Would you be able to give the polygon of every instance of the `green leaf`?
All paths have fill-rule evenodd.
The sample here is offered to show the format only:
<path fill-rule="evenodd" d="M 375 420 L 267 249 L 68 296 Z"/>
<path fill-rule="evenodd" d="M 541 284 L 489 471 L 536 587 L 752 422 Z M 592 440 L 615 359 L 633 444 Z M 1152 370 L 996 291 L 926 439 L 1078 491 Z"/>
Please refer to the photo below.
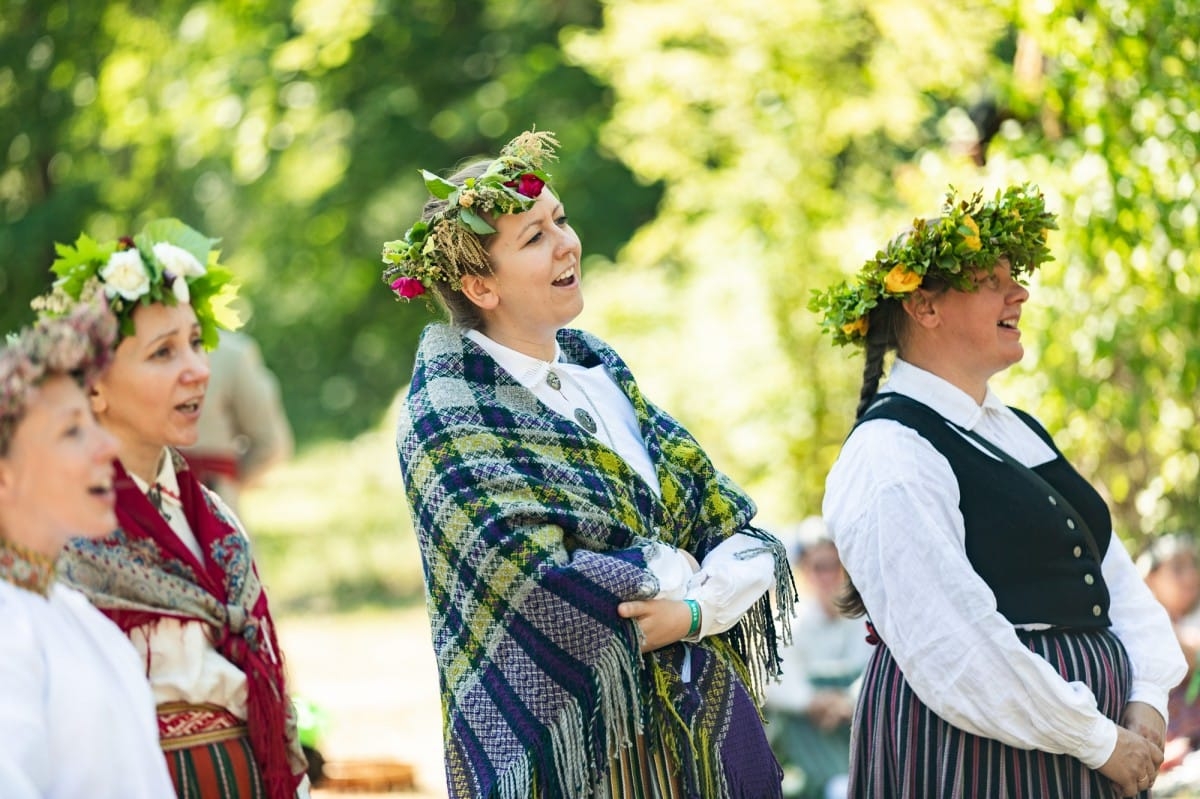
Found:
<path fill-rule="evenodd" d="M 456 191 L 459 187 L 452 183 L 426 170 L 422 169 L 420 172 L 424 181 L 428 191 L 436 198 L 444 200 L 448 199 L 452 193 Z"/>
<path fill-rule="evenodd" d="M 210 251 L 221 240 L 208 237 L 175 218 L 165 218 L 150 221 L 135 238 L 136 246 L 146 254 L 151 254 L 154 244 L 164 242 L 177 246 L 193 255 L 200 264 L 208 264 Z"/>
<path fill-rule="evenodd" d="M 460 219 L 474 232 L 480 235 L 484 235 L 497 232 L 496 230 L 481 217 L 471 210 L 463 208 L 460 214 Z"/>
<path fill-rule="evenodd" d="M 86 265 L 89 274 L 93 271 L 92 266 L 98 264 L 102 266 L 111 256 L 115 249 L 116 241 L 102 244 L 95 241 L 86 234 L 81 234 L 78 238 L 74 247 L 56 242 L 55 246 L 57 257 L 51 267 L 55 274 L 61 277 L 67 277 L 81 265 Z"/>

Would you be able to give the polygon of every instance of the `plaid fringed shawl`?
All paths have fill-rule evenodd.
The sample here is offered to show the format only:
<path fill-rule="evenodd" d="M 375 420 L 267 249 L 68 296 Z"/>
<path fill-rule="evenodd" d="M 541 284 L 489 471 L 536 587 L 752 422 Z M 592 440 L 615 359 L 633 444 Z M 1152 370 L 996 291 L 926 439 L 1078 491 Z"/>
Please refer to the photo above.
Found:
<path fill-rule="evenodd" d="M 681 643 L 641 657 L 634 623 L 616 616 L 618 602 L 653 597 L 658 583 L 645 566 L 645 551 L 655 540 L 686 549 L 700 559 L 735 531 L 759 538 L 775 559 L 777 607 L 790 609 L 795 598 L 786 556 L 778 539 L 749 525 L 756 510 L 751 500 L 713 466 L 699 445 L 677 421 L 643 399 L 628 368 L 606 344 L 581 331 L 561 330 L 558 339 L 566 360 L 590 367 L 602 363 L 632 402 L 661 485 L 661 500 L 619 455 L 543 405 L 479 347 L 449 326 L 429 325 L 422 337 L 409 393 L 399 421 L 397 447 L 421 550 L 443 701 L 447 780 L 451 797 L 583 797 L 604 781 L 611 756 L 641 733 L 676 766 L 686 795 L 712 799 L 743 796 L 721 766 L 722 746 L 740 735 L 733 706 L 747 689 L 758 699 L 766 680 L 776 676 L 779 664 L 769 595 L 764 595 L 731 631 L 701 641 L 702 657 L 686 658 Z"/>

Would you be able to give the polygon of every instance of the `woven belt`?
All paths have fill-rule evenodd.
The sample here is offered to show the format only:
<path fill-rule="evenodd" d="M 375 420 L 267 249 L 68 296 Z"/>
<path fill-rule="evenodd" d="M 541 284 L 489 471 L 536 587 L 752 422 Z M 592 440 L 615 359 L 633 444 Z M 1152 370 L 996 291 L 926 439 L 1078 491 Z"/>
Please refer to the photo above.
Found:
<path fill-rule="evenodd" d="M 163 751 L 171 751 L 238 738 L 247 735 L 246 724 L 223 707 L 210 704 L 193 704 L 185 702 L 172 702 L 158 705 L 157 711 L 160 745 Z"/>

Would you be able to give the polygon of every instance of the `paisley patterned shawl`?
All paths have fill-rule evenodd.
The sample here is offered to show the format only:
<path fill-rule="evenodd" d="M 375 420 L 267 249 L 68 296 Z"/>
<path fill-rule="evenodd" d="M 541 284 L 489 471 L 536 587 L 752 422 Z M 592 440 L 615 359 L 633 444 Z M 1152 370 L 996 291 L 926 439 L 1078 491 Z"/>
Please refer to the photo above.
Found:
<path fill-rule="evenodd" d="M 284 670 L 271 613 L 251 556 L 249 541 L 236 518 L 212 493 L 198 482 L 181 455 L 170 449 L 186 518 L 205 555 L 203 563 L 187 548 L 118 461 L 114 461 L 119 529 L 105 539 L 72 539 L 59 561 L 59 577 L 86 596 L 124 631 L 151 626 L 162 617 L 204 622 L 217 650 L 246 674 L 248 683 L 248 724 L 252 746 L 271 799 L 292 799 L 306 767 L 296 734 L 294 718 L 284 683 Z"/>
<path fill-rule="evenodd" d="M 794 589 L 783 548 L 774 537 L 749 525 L 756 510 L 751 500 L 713 466 L 696 441 L 675 420 L 643 399 L 628 368 L 607 345 L 582 331 L 560 330 L 559 341 L 566 359 L 589 367 L 602 363 L 632 402 L 662 489 L 661 500 L 618 454 L 539 402 L 479 347 L 446 325 L 429 325 L 421 339 L 413 379 L 398 427 L 397 447 L 423 560 L 434 647 L 441 679 L 448 786 L 452 797 L 522 797 L 533 787 L 540 796 L 586 796 L 601 782 L 611 755 L 643 731 L 649 744 L 671 752 L 688 795 L 736 796 L 723 777 L 719 752 L 729 730 L 734 693 L 743 685 L 759 698 L 766 679 L 776 677 L 779 665 L 769 595 L 764 595 L 733 629 L 699 643 L 707 657 L 685 658 L 681 643 L 641 657 L 634 624 L 615 615 L 618 602 L 654 596 L 658 583 L 645 568 L 647 548 L 657 541 L 687 549 L 700 559 L 735 531 L 759 538 L 775 560 L 777 607 L 791 609 Z M 702 664 L 684 681 L 684 662 Z"/>

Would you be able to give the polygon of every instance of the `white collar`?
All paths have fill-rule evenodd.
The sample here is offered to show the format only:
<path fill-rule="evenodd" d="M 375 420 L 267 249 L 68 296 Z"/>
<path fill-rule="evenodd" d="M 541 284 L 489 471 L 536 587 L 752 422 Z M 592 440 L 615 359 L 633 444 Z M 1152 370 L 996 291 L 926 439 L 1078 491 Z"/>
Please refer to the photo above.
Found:
<path fill-rule="evenodd" d="M 551 362 L 543 361 L 501 344 L 475 329 L 466 330 L 465 336 L 480 346 L 503 368 L 525 388 L 532 389 L 544 381 L 553 364 L 561 360 L 561 349 L 556 340 L 555 345 L 555 359 Z"/>
<path fill-rule="evenodd" d="M 177 474 L 174 467 L 174 461 L 169 452 L 165 448 L 160 458 L 158 472 L 154 483 L 159 485 L 168 496 L 175 497 L 180 496 L 180 491 Z M 137 475 L 129 472 L 129 475 L 143 493 L 148 493 L 152 486 Z"/>
<path fill-rule="evenodd" d="M 926 405 L 951 422 L 967 429 L 972 429 L 982 418 L 985 412 L 996 412 L 1007 416 L 1007 406 L 987 387 L 983 404 L 978 403 L 968 394 L 945 379 L 912 364 L 897 358 L 884 385 L 880 388 L 880 392 L 890 391 L 905 395 Z"/>

